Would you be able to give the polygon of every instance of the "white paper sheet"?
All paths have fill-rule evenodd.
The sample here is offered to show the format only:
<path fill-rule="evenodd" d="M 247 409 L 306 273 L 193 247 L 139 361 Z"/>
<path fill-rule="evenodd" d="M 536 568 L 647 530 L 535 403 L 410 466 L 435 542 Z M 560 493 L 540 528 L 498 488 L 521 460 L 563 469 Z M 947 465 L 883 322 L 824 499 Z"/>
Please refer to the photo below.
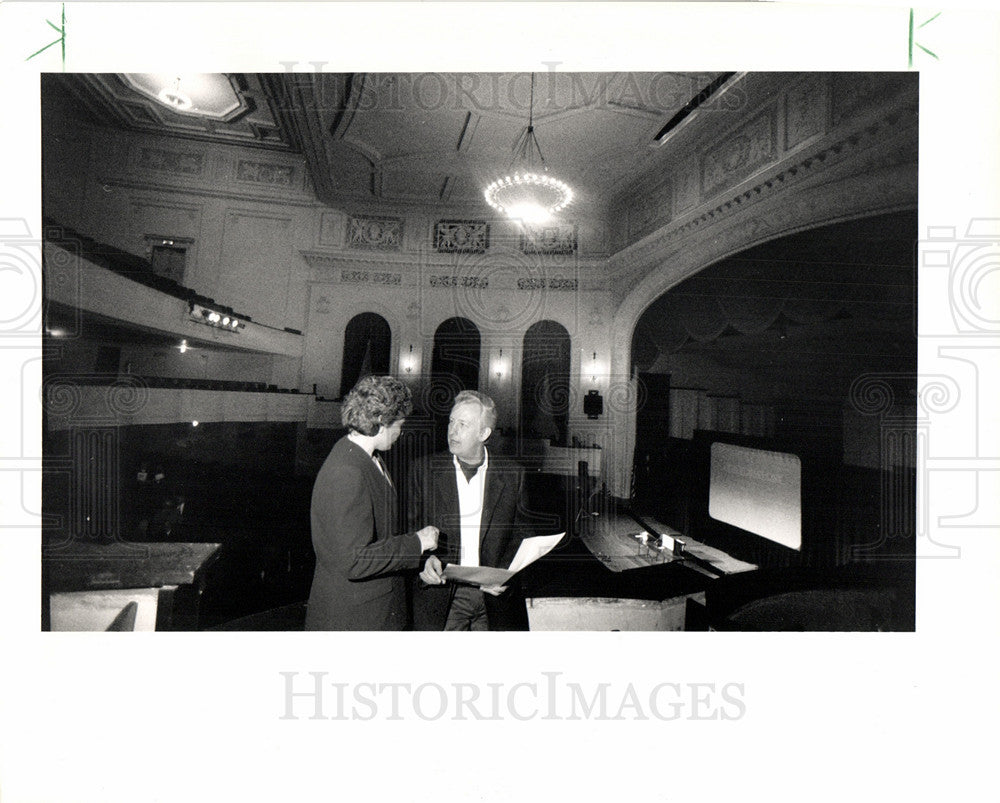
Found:
<path fill-rule="evenodd" d="M 515 573 L 507 570 L 491 567 L 470 567 L 453 564 L 449 564 L 444 567 L 442 575 L 445 579 L 462 582 L 484 587 L 503 586 Z"/>
<path fill-rule="evenodd" d="M 518 572 L 552 550 L 564 537 L 566 531 L 552 535 L 531 537 L 524 539 L 510 565 L 509 570 L 513 573 Z"/>
<path fill-rule="evenodd" d="M 488 567 L 469 567 L 452 564 L 445 565 L 442 575 L 445 579 L 459 581 L 487 587 L 503 585 L 515 574 L 552 550 L 565 537 L 565 531 L 552 535 L 531 537 L 523 540 L 508 569 L 503 569 Z"/>

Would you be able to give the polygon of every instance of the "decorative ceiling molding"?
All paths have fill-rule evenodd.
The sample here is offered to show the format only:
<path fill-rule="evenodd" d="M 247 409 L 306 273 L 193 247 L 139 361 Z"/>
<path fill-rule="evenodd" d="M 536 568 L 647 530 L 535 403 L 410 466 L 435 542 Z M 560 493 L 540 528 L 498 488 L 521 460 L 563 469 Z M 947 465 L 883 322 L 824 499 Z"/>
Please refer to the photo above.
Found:
<path fill-rule="evenodd" d="M 338 188 L 330 168 L 337 149 L 330 134 L 340 126 L 345 116 L 349 114 L 348 100 L 351 95 L 352 79 L 350 74 L 285 74 L 263 74 L 259 76 L 268 104 L 279 126 L 299 143 L 318 199 L 326 204 L 338 197 Z"/>
<path fill-rule="evenodd" d="M 269 200 L 276 200 L 285 206 L 314 208 L 316 204 L 312 198 L 282 190 L 281 186 L 271 185 L 253 185 L 253 190 L 243 191 L 231 188 L 219 189 L 209 186 L 167 181 L 153 181 L 148 178 L 136 179 L 113 176 L 103 176 L 98 179 L 99 185 L 107 187 L 115 187 L 146 192 L 179 193 L 201 197 L 221 199 L 227 201 L 242 201 L 258 203 L 265 197 Z"/>
<path fill-rule="evenodd" d="M 99 123 L 123 128 L 127 130 L 262 149 L 290 152 L 299 150 L 297 143 L 275 120 L 272 114 L 258 104 L 256 91 L 244 75 L 235 74 L 228 76 L 242 107 L 227 120 L 210 119 L 174 111 L 131 86 L 123 77 L 117 74 L 74 73 L 61 75 L 60 79 L 69 91 Z"/>
<path fill-rule="evenodd" d="M 806 183 L 811 179 L 821 180 L 822 174 L 846 163 L 854 173 L 862 173 L 885 163 L 880 148 L 901 151 L 894 141 L 899 137 L 907 138 L 901 153 L 916 160 L 915 135 L 917 120 L 917 106 L 915 101 L 907 101 L 899 107 L 885 111 L 853 130 L 836 132 L 824 142 L 810 149 L 799 152 L 748 182 L 740 185 L 735 193 L 671 222 L 660 230 L 614 254 L 609 260 L 610 271 L 620 300 L 633 290 L 643 275 L 660 265 L 680 248 L 679 244 L 693 233 L 710 227 L 733 215 L 742 214 L 753 204 Z M 865 205 L 867 198 L 882 191 L 878 182 L 861 182 L 862 197 L 853 199 L 854 204 Z M 858 156 L 867 151 L 879 151 L 870 160 L 859 161 Z M 843 176 L 833 175 L 825 180 L 836 181 Z M 904 196 L 909 187 L 899 187 Z"/>

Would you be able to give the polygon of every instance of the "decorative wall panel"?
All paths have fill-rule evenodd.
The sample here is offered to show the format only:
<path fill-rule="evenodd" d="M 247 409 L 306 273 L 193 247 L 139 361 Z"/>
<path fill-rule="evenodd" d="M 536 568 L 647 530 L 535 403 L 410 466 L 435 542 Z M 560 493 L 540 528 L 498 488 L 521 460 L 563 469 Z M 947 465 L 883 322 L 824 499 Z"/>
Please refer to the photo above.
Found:
<path fill-rule="evenodd" d="M 462 287 L 469 288 L 484 289 L 489 286 L 489 277 L 471 276 L 441 275 L 431 275 L 429 278 L 430 287 Z"/>
<path fill-rule="evenodd" d="M 320 226 L 318 238 L 319 245 L 337 246 L 344 240 L 344 236 L 340 222 L 343 218 L 339 215 L 331 212 L 323 212 L 320 219 Z"/>
<path fill-rule="evenodd" d="M 575 291 L 580 288 L 578 279 L 574 278 L 553 277 L 548 279 L 537 277 L 527 277 L 517 279 L 517 288 L 520 290 L 539 290 L 546 289 L 560 291 Z"/>
<path fill-rule="evenodd" d="M 144 169 L 186 175 L 200 175 L 205 171 L 206 157 L 204 153 L 193 151 L 182 152 L 146 147 L 139 147 L 136 159 L 137 166 Z"/>
<path fill-rule="evenodd" d="M 854 73 L 848 73 L 841 76 L 834 75 L 831 82 L 832 96 L 831 108 L 832 124 L 836 125 L 853 116 L 871 105 L 875 99 L 878 86 L 878 74 Z"/>
<path fill-rule="evenodd" d="M 347 239 L 347 246 L 353 248 L 389 251 L 400 251 L 402 244 L 402 236 L 403 220 L 398 218 L 351 217 L 348 224 Z"/>
<path fill-rule="evenodd" d="M 818 79 L 812 78 L 799 84 L 788 92 L 786 97 L 785 118 L 786 148 L 792 148 L 823 132 L 826 115 L 826 93 L 824 83 Z"/>
<path fill-rule="evenodd" d="M 577 236 L 575 224 L 557 224 L 549 226 L 533 226 L 526 224 L 520 236 L 520 248 L 524 253 L 539 254 L 571 254 L 576 252 L 577 246 Z"/>
<path fill-rule="evenodd" d="M 680 170 L 675 177 L 673 184 L 675 193 L 674 200 L 675 215 L 693 207 L 697 204 L 699 190 L 698 171 L 696 166 L 690 166 Z"/>
<path fill-rule="evenodd" d="M 237 161 L 236 179 L 240 181 L 264 184 L 272 186 L 290 188 L 294 186 L 296 172 L 294 167 L 287 165 L 279 165 L 265 162 L 246 160 Z"/>
<path fill-rule="evenodd" d="M 705 154 L 702 167 L 702 189 L 704 194 L 710 194 L 735 185 L 750 175 L 757 169 L 775 160 L 775 135 L 774 110 L 770 109 L 736 131 Z"/>
<path fill-rule="evenodd" d="M 442 220 L 436 223 L 434 233 L 434 248 L 441 252 L 464 253 L 484 253 L 489 246 L 489 224 L 485 221 Z"/>
<path fill-rule="evenodd" d="M 340 274 L 341 283 L 356 284 L 401 285 L 401 274 L 387 271 L 375 271 L 343 269 Z"/>

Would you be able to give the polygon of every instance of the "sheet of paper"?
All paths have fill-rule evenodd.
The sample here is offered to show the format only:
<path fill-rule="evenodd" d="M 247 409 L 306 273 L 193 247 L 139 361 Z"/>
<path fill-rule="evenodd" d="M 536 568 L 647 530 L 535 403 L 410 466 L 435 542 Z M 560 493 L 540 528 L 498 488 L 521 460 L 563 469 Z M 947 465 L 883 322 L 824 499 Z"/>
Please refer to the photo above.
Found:
<path fill-rule="evenodd" d="M 489 587 L 503 585 L 514 575 L 513 571 L 490 567 L 472 567 L 449 564 L 444 567 L 443 574 L 444 579 Z"/>
<path fill-rule="evenodd" d="M 489 567 L 469 567 L 452 564 L 446 565 L 442 573 L 445 579 L 489 587 L 505 584 L 513 575 L 553 549 L 565 535 L 565 531 L 552 535 L 532 537 L 524 539 L 507 570 Z"/>
<path fill-rule="evenodd" d="M 531 537 L 523 540 L 509 567 L 512 574 L 518 572 L 549 552 L 562 540 L 566 531 L 552 535 Z"/>

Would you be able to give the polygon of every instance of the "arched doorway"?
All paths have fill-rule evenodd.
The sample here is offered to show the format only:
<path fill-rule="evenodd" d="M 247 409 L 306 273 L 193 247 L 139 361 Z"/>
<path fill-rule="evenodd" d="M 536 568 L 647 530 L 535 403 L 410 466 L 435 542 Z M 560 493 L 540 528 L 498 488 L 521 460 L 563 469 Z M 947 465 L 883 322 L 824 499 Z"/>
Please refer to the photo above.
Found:
<path fill-rule="evenodd" d="M 427 396 L 429 411 L 434 421 L 435 437 L 435 448 L 442 449 L 447 445 L 447 423 L 452 401 L 460 390 L 477 390 L 479 385 L 481 341 L 479 330 L 472 321 L 461 317 L 453 317 L 442 322 L 435 332 L 431 364 L 430 384 Z"/>
<path fill-rule="evenodd" d="M 521 386 L 521 421 L 520 432 L 522 437 L 547 439 L 559 444 L 567 443 L 570 394 L 570 337 L 568 331 L 559 323 L 549 320 L 542 320 L 532 325 L 524 335 Z"/>
<path fill-rule="evenodd" d="M 390 361 L 391 331 L 388 323 L 382 316 L 372 312 L 364 312 L 353 317 L 348 323 L 345 330 L 340 392 L 341 398 L 350 391 L 362 376 L 374 374 L 388 374 Z"/>

